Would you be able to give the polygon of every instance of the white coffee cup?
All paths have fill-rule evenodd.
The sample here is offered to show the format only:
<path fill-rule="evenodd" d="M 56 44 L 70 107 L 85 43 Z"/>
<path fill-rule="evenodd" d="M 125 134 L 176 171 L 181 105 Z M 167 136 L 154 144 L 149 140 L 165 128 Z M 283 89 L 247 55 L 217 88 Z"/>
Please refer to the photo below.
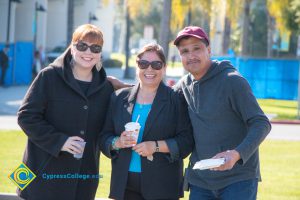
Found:
<path fill-rule="evenodd" d="M 131 136 L 132 136 L 135 138 L 136 144 L 138 139 L 140 129 L 141 127 L 139 123 L 137 122 L 130 122 L 126 124 L 125 125 L 125 130 L 131 132 Z"/>
<path fill-rule="evenodd" d="M 81 141 L 77 141 L 77 142 L 83 149 L 83 150 L 81 153 L 75 154 L 72 156 L 77 159 L 81 159 L 83 155 L 84 150 L 86 143 L 87 142 Z"/>

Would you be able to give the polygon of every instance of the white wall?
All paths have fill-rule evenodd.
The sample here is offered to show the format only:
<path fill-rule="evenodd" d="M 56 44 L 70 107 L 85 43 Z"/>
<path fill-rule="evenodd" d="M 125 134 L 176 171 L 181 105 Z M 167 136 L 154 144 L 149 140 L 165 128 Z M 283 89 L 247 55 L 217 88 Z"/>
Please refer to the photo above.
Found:
<path fill-rule="evenodd" d="M 47 21 L 47 22 L 46 45 L 47 49 L 51 49 L 55 47 L 55 46 L 64 45 L 68 45 L 66 44 L 67 32 L 67 15 L 68 1 L 66 0 L 48 0 Z"/>
<path fill-rule="evenodd" d="M 8 13 L 9 1 L 7 0 L 0 0 L 0 25 L 1 29 L 0 34 L 0 42 L 2 42 L 2 43 L 6 42 L 7 34 Z M 16 12 L 16 8 L 17 8 L 21 5 L 13 2 L 11 2 L 11 6 L 10 21 L 10 29 L 9 33 L 10 35 L 9 39 L 10 41 L 8 42 L 13 43 L 15 40 L 15 36 L 16 30 L 15 32 Z"/>
<path fill-rule="evenodd" d="M 111 0 L 109 4 L 110 5 L 101 6 L 97 7 L 97 8 L 95 12 L 96 17 L 97 15 L 98 21 L 92 21 L 92 24 L 94 24 L 98 26 L 100 28 L 103 33 L 104 37 L 104 45 L 103 50 L 108 52 L 112 52 L 113 48 L 113 37 L 114 19 L 115 13 L 114 15 L 115 10 L 113 5 L 113 1 Z"/>
<path fill-rule="evenodd" d="M 35 14 L 35 0 L 28 0 L 26 1 L 21 1 L 23 2 L 14 6 L 16 6 L 15 19 L 15 26 L 11 25 L 15 28 L 15 41 L 28 41 L 33 42 L 34 38 Z M 47 11 L 46 12 L 37 11 L 37 45 L 36 43 L 37 48 L 40 46 L 45 46 L 46 44 L 46 28 Z M 47 0 L 38 0 L 38 5 L 42 5 L 48 11 L 47 6 Z"/>
<path fill-rule="evenodd" d="M 37 28 L 37 47 L 42 46 L 48 50 L 61 45 L 66 45 L 67 35 L 67 18 L 68 0 L 23 0 L 21 4 L 12 3 L 10 30 L 11 35 L 10 38 L 11 42 L 18 41 L 26 41 L 33 42 L 34 38 L 35 3 L 36 1 L 46 9 L 46 12 L 38 12 Z M 100 0 L 74 0 L 75 7 L 74 10 L 74 29 L 78 26 L 89 22 L 89 13 L 95 14 L 98 19 L 97 21 L 91 21 L 91 23 L 99 27 L 104 35 L 104 51 L 112 52 L 113 41 L 114 11 L 113 0 L 107 5 L 102 5 Z M 5 42 L 6 40 L 8 5 L 8 0 L 0 0 L 0 27 L 2 27 L 0 31 L 0 42 Z"/>
<path fill-rule="evenodd" d="M 0 3 L 0 27 L 2 27 L 0 31 L 0 43 L 2 43 L 6 42 L 7 28 L 7 23 L 8 7 L 8 0 L 4 1 L 5 0 L 1 0 Z"/>

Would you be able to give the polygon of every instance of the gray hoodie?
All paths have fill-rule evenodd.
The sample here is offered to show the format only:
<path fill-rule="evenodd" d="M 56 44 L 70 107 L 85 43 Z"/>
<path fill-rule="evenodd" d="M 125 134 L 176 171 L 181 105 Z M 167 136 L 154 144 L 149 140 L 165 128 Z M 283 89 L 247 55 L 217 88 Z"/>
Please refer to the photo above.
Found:
<path fill-rule="evenodd" d="M 268 119 L 259 106 L 254 96 L 248 83 L 236 70 L 228 61 L 212 61 L 212 65 L 207 72 L 199 81 L 193 80 L 193 76 L 189 74 L 183 77 L 174 88 L 180 92 L 183 92 L 188 104 L 190 117 L 193 127 L 195 143 L 195 147 L 190 158 L 192 166 L 199 160 L 210 158 L 221 152 L 234 149 L 240 153 L 241 158 L 231 170 L 223 171 L 199 170 L 189 170 L 188 182 L 194 185 L 211 190 L 220 189 L 235 182 L 250 179 L 256 179 L 261 180 L 260 176 L 258 147 L 270 131 L 271 127 Z"/>

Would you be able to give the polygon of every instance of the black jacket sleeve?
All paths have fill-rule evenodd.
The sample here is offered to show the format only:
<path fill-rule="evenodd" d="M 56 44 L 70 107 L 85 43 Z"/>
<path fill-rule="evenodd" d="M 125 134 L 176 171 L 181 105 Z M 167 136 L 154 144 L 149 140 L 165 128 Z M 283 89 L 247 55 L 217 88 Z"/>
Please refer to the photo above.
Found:
<path fill-rule="evenodd" d="M 111 158 L 117 155 L 118 152 L 117 151 L 113 151 L 111 148 L 112 141 L 115 136 L 115 134 L 114 136 L 115 130 L 113 122 L 113 110 L 116 100 L 116 95 L 114 92 L 111 96 L 111 99 L 104 127 L 99 137 L 98 144 L 100 146 L 100 150 L 101 150 L 103 154 L 109 158 Z"/>

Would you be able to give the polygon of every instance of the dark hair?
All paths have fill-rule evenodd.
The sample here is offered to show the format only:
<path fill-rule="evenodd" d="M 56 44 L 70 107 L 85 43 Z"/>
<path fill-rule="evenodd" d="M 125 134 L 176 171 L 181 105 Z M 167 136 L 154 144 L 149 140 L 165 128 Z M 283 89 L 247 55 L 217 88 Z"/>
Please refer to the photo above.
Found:
<path fill-rule="evenodd" d="M 163 49 L 160 45 L 155 43 L 151 43 L 146 45 L 141 49 L 140 50 L 137 55 L 137 61 L 143 56 L 145 52 L 155 52 L 159 58 L 160 58 L 164 65 L 166 65 L 166 60 Z"/>

